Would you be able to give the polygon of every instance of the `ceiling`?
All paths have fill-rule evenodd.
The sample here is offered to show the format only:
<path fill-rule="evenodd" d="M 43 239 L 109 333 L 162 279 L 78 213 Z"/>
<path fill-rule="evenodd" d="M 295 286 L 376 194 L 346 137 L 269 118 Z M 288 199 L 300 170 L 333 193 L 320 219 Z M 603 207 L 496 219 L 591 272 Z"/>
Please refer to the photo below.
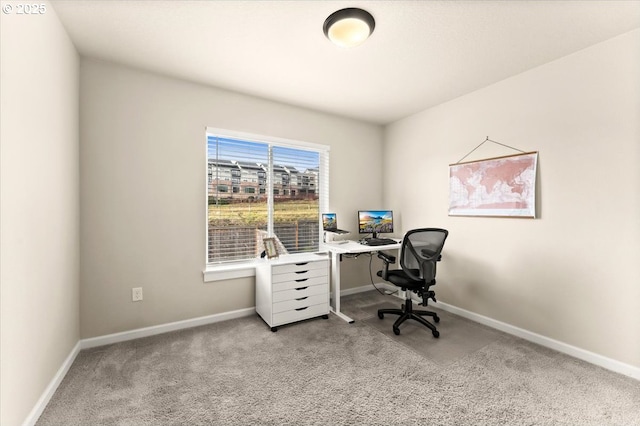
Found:
<path fill-rule="evenodd" d="M 166 75 L 303 107 L 380 124 L 389 123 L 621 34 L 640 27 L 640 1 L 584 0 L 528 1 L 399 1 L 217 1 L 153 0 L 105 1 L 55 0 L 53 7 L 81 55 L 110 61 Z M 350 49 L 338 48 L 325 38 L 322 27 L 327 15 L 344 7 L 360 7 L 369 11 L 376 20 L 375 32 L 364 44 Z"/>

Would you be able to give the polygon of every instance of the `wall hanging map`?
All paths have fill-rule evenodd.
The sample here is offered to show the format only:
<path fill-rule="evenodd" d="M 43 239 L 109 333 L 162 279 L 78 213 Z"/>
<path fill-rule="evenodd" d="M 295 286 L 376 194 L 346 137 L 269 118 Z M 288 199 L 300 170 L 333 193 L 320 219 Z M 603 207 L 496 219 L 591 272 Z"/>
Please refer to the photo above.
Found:
<path fill-rule="evenodd" d="M 535 218 L 535 189 L 537 165 L 537 152 L 526 153 L 453 164 L 449 165 L 449 183 L 450 187 L 449 206 L 449 216 L 485 216 Z"/>

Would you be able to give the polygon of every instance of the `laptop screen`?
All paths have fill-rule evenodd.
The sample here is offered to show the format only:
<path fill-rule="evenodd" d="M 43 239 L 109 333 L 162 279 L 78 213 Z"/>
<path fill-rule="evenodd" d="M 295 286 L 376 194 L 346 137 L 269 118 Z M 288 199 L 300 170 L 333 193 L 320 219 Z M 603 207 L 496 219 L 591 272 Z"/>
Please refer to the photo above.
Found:
<path fill-rule="evenodd" d="M 323 213 L 322 216 L 322 220 L 323 230 L 330 230 L 337 229 L 337 217 L 335 213 Z"/>

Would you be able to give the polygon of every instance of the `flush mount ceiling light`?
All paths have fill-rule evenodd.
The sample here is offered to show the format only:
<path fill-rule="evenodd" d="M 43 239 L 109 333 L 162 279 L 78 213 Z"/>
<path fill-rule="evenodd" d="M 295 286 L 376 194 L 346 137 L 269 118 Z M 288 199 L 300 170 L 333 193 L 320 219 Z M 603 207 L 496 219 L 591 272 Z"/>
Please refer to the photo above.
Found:
<path fill-rule="evenodd" d="M 323 27 L 324 33 L 329 40 L 341 47 L 354 47 L 364 42 L 374 30 L 375 26 L 375 21 L 372 15 L 366 11 L 358 8 L 346 8 L 332 13 L 325 21 Z"/>

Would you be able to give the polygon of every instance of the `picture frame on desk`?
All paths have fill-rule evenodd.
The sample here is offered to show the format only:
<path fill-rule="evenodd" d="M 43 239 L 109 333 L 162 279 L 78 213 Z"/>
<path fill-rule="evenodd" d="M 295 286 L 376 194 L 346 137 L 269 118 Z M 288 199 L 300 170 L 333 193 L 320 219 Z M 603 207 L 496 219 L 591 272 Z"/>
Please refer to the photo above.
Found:
<path fill-rule="evenodd" d="M 272 238 L 264 238 L 263 242 L 264 244 L 266 255 L 269 259 L 277 258 L 279 255 L 275 239 L 275 238 L 270 237 Z"/>

